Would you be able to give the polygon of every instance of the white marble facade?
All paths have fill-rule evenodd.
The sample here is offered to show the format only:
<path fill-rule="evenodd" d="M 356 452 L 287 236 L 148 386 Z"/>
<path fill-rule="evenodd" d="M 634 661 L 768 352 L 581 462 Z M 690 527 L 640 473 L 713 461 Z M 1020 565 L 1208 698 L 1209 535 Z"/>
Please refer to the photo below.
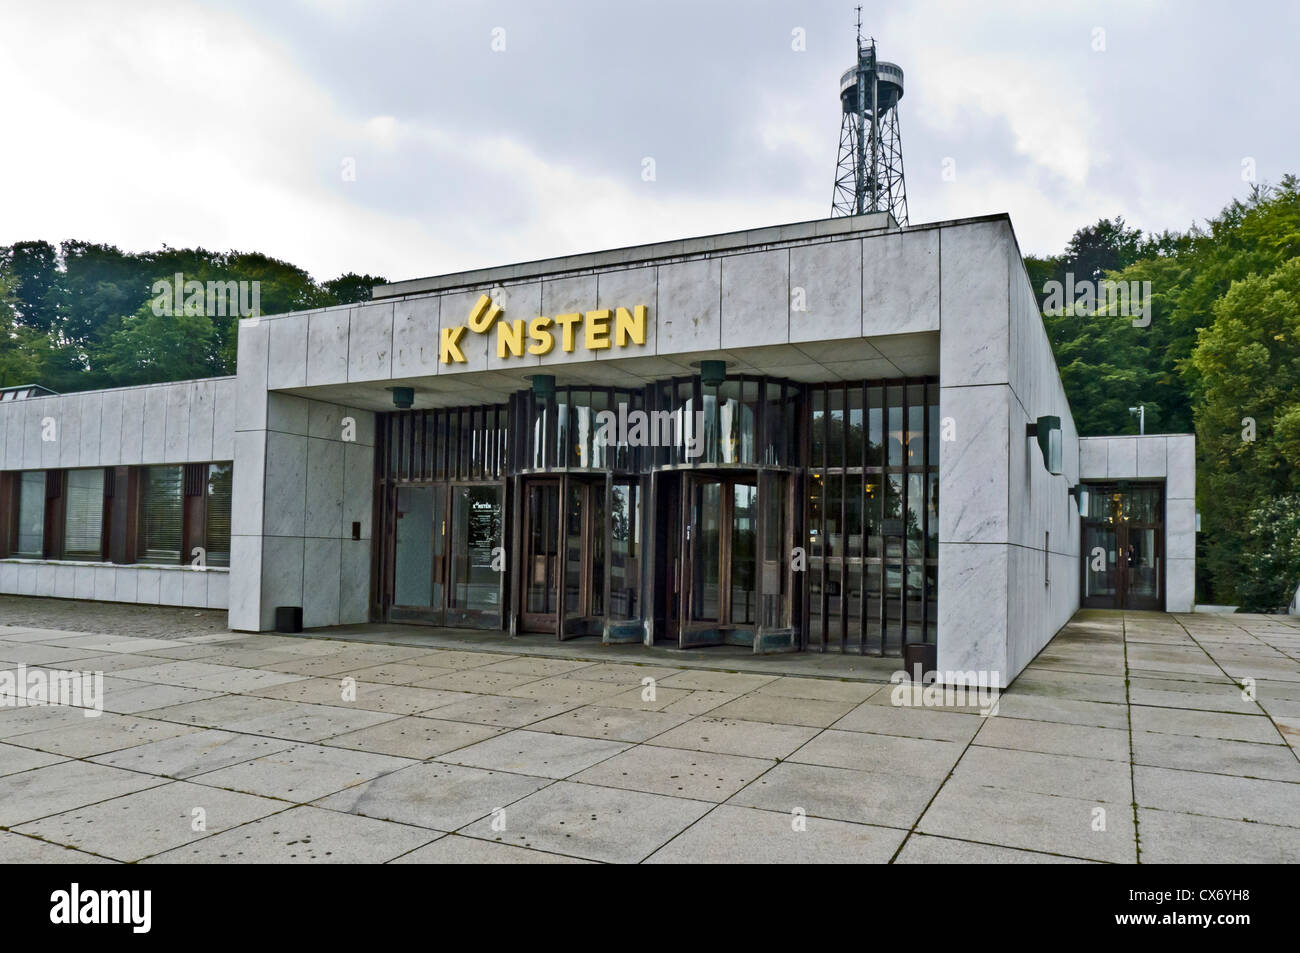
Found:
<path fill-rule="evenodd" d="M 1165 570 L 1166 610 L 1172 612 L 1191 612 L 1195 604 L 1196 501 L 1195 436 L 1190 434 L 1171 434 L 1117 437 L 1088 437 L 1079 440 L 1080 479 L 1086 481 L 1122 480 L 1163 482 L 1165 489 L 1165 513 L 1166 565 Z"/>
<path fill-rule="evenodd" d="M 235 459 L 236 378 L 226 377 L 32 398 L 0 403 L 0 470 L 61 469 L 227 461 Z M 0 593 L 219 609 L 227 609 L 230 578 L 228 569 L 94 563 L 81 561 L 0 559 Z"/>
<path fill-rule="evenodd" d="M 383 286 L 372 302 L 242 321 L 238 341 L 238 377 L 43 399 L 0 407 L 0 453 L 6 469 L 231 459 L 235 461 L 231 572 L 208 577 L 206 592 L 170 581 L 167 573 L 87 575 L 78 567 L 51 567 L 51 582 L 36 567 L 0 566 L 0 591 L 58 591 L 98 598 L 227 605 L 232 629 L 268 631 L 277 605 L 301 605 L 309 628 L 369 619 L 376 414 L 392 407 L 392 386 L 415 387 L 417 408 L 503 402 L 541 368 L 567 382 L 631 385 L 693 372 L 702 359 L 724 359 L 732 372 L 772 374 L 807 382 L 932 376 L 940 383 L 939 671 L 995 671 L 1006 685 L 1073 614 L 1079 603 L 1079 519 L 1067 489 L 1084 478 L 1166 479 L 1170 609 L 1190 608 L 1194 573 L 1194 444 L 1190 436 L 1079 439 L 1009 219 L 999 216 L 899 229 L 883 214 L 811 222 L 426 278 Z M 439 361 L 440 329 L 458 327 L 485 292 L 504 306 L 508 320 L 645 304 L 650 312 L 643 343 L 615 349 L 498 357 L 495 334 L 465 336 L 465 364 Z M 1049 475 L 1026 425 L 1047 414 L 1063 420 L 1064 473 Z M 59 408 L 65 442 L 53 447 L 40 442 L 38 422 L 49 408 Z"/>

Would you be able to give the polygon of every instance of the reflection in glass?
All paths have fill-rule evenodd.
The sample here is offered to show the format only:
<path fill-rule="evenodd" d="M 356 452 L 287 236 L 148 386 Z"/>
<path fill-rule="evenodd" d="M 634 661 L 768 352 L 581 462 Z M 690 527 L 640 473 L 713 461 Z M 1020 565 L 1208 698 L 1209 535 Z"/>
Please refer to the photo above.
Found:
<path fill-rule="evenodd" d="M 613 619 L 637 619 L 639 606 L 641 545 L 640 541 L 640 504 L 639 487 L 636 483 L 616 484 L 612 487 L 610 519 L 611 540 L 610 593 L 609 616 Z"/>
<path fill-rule="evenodd" d="M 44 515 L 46 476 L 45 471 L 23 471 L 19 481 L 19 498 L 17 544 L 13 555 L 22 557 L 39 558 L 43 555 Z"/>
<path fill-rule="evenodd" d="M 731 590 L 730 621 L 734 624 L 754 624 L 757 620 L 757 585 L 756 566 L 757 524 L 757 487 L 751 484 L 735 483 L 734 488 L 730 558 L 731 566 Z"/>
<path fill-rule="evenodd" d="M 394 604 L 399 606 L 428 607 L 432 605 L 433 504 L 433 489 L 429 487 L 398 487 L 396 513 L 396 546 L 394 564 Z"/>
<path fill-rule="evenodd" d="M 717 621 L 719 608 L 720 546 L 721 520 L 721 483 L 711 482 L 696 485 L 693 504 L 695 511 L 693 525 L 698 535 L 694 542 L 692 564 L 692 619 L 696 621 Z"/>
<path fill-rule="evenodd" d="M 559 486 L 553 483 L 531 484 L 528 489 L 528 539 L 527 582 L 525 602 L 525 611 L 531 614 L 554 615 L 558 612 L 557 551 L 559 536 Z"/>
<path fill-rule="evenodd" d="M 452 488 L 452 526 L 450 607 L 467 610 L 490 611 L 499 609 L 500 583 L 501 575 L 493 565 L 494 549 L 500 546 L 502 523 L 501 488 L 497 486 L 457 486 Z"/>

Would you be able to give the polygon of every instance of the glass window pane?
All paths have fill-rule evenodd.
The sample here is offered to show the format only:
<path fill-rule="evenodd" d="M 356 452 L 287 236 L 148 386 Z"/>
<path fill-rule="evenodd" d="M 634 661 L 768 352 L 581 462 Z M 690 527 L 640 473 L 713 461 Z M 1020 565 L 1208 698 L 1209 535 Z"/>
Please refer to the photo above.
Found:
<path fill-rule="evenodd" d="M 396 533 L 394 568 L 394 604 L 401 606 L 427 607 L 431 605 L 432 556 L 433 552 L 433 489 L 429 487 L 398 487 L 397 492 Z"/>
<path fill-rule="evenodd" d="M 938 559 L 939 509 L 939 474 L 932 471 L 927 475 L 928 491 L 927 500 L 928 522 L 927 558 Z"/>
<path fill-rule="evenodd" d="M 528 539 L 527 586 L 525 611 L 532 614 L 553 615 L 558 611 L 558 588 L 556 583 L 559 531 L 559 485 L 552 483 L 530 485 L 528 489 Z"/>
<path fill-rule="evenodd" d="M 756 428 L 758 416 L 758 400 L 759 384 L 755 381 L 746 381 L 743 385 L 739 431 L 740 442 L 739 461 L 746 463 L 756 462 Z"/>
<path fill-rule="evenodd" d="M 924 423 L 925 417 L 924 386 L 912 385 L 907 388 L 907 419 L 906 466 L 921 466 L 925 464 Z"/>
<path fill-rule="evenodd" d="M 19 496 L 17 546 L 15 556 L 40 559 L 43 555 L 43 537 L 46 476 L 44 471 L 26 471 L 21 474 L 19 486 Z"/>
<path fill-rule="evenodd" d="M 756 564 L 757 516 L 757 486 L 750 484 L 736 483 L 734 489 L 731 537 L 731 597 L 730 614 L 732 624 L 754 624 L 757 620 L 757 587 Z"/>
<path fill-rule="evenodd" d="M 611 530 L 611 571 L 609 614 L 612 619 L 631 619 L 639 617 L 639 602 L 641 553 L 640 536 L 640 508 L 639 485 L 634 483 L 613 485 L 612 492 L 610 520 Z"/>
<path fill-rule="evenodd" d="M 692 556 L 692 581 L 691 616 L 693 620 L 714 621 L 718 620 L 719 602 L 720 549 L 721 525 L 721 499 L 722 485 L 715 481 L 696 486 L 694 496 L 695 517 L 693 522 L 698 534 L 694 544 Z"/>
<path fill-rule="evenodd" d="M 863 392 L 861 386 L 850 384 L 847 391 L 845 467 L 861 467 L 863 458 Z"/>
<path fill-rule="evenodd" d="M 790 543 L 786 538 L 786 478 L 784 474 L 768 472 L 760 476 L 760 500 L 763 517 L 764 550 L 761 581 L 763 611 L 761 623 L 770 627 L 787 625 L 786 579 L 784 554 L 788 552 Z"/>
<path fill-rule="evenodd" d="M 208 566 L 229 566 L 231 526 L 231 510 L 233 463 L 214 463 L 209 465 L 208 476 L 205 539 Z"/>
<path fill-rule="evenodd" d="M 901 466 L 903 462 L 903 438 L 902 387 L 890 387 L 886 389 L 887 395 L 887 464 L 891 467 Z"/>
<path fill-rule="evenodd" d="M 144 467 L 140 474 L 139 503 L 139 539 L 137 556 L 139 561 L 177 564 L 182 561 L 183 495 L 183 467 L 177 466 Z"/>
<path fill-rule="evenodd" d="M 500 546 L 502 519 L 501 490 L 500 486 L 458 486 L 453 489 L 450 607 L 464 610 L 487 611 L 499 610 L 500 575 L 493 566 L 493 550 Z"/>
<path fill-rule="evenodd" d="M 883 390 L 879 387 L 872 387 L 867 390 L 868 404 L 868 431 L 867 466 L 874 467 L 879 467 L 883 465 L 883 447 L 884 443 L 883 428 Z"/>
<path fill-rule="evenodd" d="M 844 467 L 844 443 L 845 439 L 844 392 L 842 387 L 830 386 L 827 395 L 828 411 L 826 421 L 826 438 L 827 452 L 826 467 Z"/>
<path fill-rule="evenodd" d="M 938 388 L 932 384 L 929 388 L 929 395 L 930 403 L 928 409 L 928 425 L 929 429 L 928 436 L 928 464 L 936 468 L 939 464 L 939 442 L 941 427 L 938 399 Z"/>
<path fill-rule="evenodd" d="M 826 404 L 825 389 L 821 387 L 815 387 L 812 392 L 811 412 L 812 424 L 812 454 L 810 466 L 815 467 L 824 467 L 826 436 Z"/>
<path fill-rule="evenodd" d="M 99 469 L 69 470 L 66 475 L 64 558 L 102 560 L 102 521 L 104 506 L 104 471 Z"/>

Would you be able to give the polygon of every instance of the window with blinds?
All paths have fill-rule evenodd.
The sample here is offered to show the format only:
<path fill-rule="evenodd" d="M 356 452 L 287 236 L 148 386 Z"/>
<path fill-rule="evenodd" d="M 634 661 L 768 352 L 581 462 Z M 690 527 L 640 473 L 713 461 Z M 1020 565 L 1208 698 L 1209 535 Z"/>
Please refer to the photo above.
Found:
<path fill-rule="evenodd" d="M 18 522 L 14 555 L 18 557 L 39 558 L 43 557 L 44 527 L 44 511 L 46 495 L 46 471 L 26 471 L 21 474 L 19 488 Z"/>
<path fill-rule="evenodd" d="M 231 530 L 231 508 L 233 463 L 211 463 L 208 468 L 206 518 L 205 533 L 208 566 L 229 567 Z"/>
<path fill-rule="evenodd" d="M 70 559 L 99 560 L 103 558 L 102 539 L 104 503 L 104 471 L 100 469 L 69 470 L 66 475 L 64 557 Z"/>
<path fill-rule="evenodd" d="M 184 495 L 183 466 L 155 466 L 142 468 L 140 474 L 138 547 L 137 558 L 138 562 L 148 562 L 178 564 L 182 561 Z"/>

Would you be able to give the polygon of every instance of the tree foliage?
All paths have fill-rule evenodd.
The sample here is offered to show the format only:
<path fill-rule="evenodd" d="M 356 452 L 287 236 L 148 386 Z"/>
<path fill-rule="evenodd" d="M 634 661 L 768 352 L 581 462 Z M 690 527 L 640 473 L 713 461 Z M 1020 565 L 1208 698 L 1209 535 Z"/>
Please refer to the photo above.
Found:
<path fill-rule="evenodd" d="M 1150 324 L 1137 328 L 1130 317 L 1106 314 L 1043 314 L 1080 435 L 1136 433 L 1138 424 L 1127 408 L 1145 405 L 1148 433 L 1196 431 L 1198 439 L 1198 500 L 1206 549 L 1198 568 L 1200 596 L 1208 601 L 1237 602 L 1248 598 L 1243 567 L 1258 564 L 1262 536 L 1248 531 L 1252 513 L 1267 512 L 1266 504 L 1300 488 L 1300 180 L 1289 174 L 1275 187 L 1256 186 L 1244 200 L 1233 200 L 1214 218 L 1185 232 L 1144 236 L 1115 218 L 1078 231 L 1061 256 L 1028 259 L 1026 265 L 1042 304 L 1048 280 L 1106 280 L 1151 283 Z"/>
<path fill-rule="evenodd" d="M 69 240 L 56 247 L 45 241 L 18 242 L 0 249 L 0 387 L 35 382 L 62 392 L 235 373 L 238 314 L 224 308 L 200 314 L 158 314 L 152 306 L 158 281 L 235 282 L 257 282 L 259 314 L 272 314 L 368 300 L 371 288 L 385 279 L 350 272 L 319 284 L 298 266 L 259 253 L 234 251 L 218 253 L 199 248 L 127 253 L 114 246 Z"/>

